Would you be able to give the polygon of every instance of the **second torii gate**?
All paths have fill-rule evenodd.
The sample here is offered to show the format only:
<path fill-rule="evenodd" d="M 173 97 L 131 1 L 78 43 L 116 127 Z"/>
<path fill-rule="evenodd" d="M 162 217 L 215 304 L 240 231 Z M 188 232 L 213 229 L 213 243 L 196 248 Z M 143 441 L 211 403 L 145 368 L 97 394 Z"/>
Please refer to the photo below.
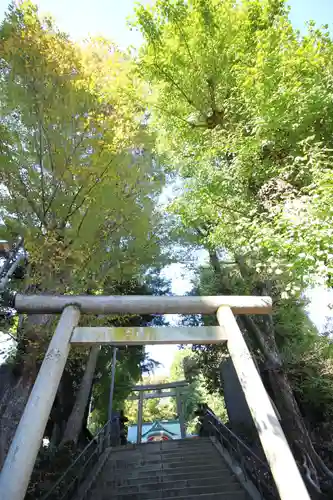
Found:
<path fill-rule="evenodd" d="M 138 410 L 137 433 L 137 443 L 141 443 L 142 433 L 143 400 L 147 399 L 161 398 L 168 397 L 176 397 L 177 414 L 179 419 L 182 439 L 186 437 L 186 433 L 182 395 L 184 391 L 184 388 L 188 386 L 188 381 L 177 381 L 161 384 L 139 385 L 133 387 L 133 392 L 139 392 L 139 395 L 134 395 L 129 397 L 128 400 L 138 400 Z M 166 392 L 161 392 L 166 389 L 173 389 Z M 153 390 L 157 391 L 153 393 L 148 392 Z"/>

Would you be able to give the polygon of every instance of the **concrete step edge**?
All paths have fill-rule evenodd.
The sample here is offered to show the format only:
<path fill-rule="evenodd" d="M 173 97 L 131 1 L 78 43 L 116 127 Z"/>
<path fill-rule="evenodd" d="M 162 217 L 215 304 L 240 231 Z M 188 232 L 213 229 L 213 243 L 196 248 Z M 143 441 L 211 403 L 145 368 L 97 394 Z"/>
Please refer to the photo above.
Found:
<path fill-rule="evenodd" d="M 207 441 L 196 440 L 190 441 L 179 441 L 175 440 L 167 442 L 159 443 L 143 443 L 139 445 L 133 443 L 129 443 L 125 445 L 115 447 L 111 447 L 112 453 L 119 453 L 135 451 L 140 452 L 149 452 L 153 453 L 158 450 L 166 451 L 170 450 L 189 449 L 195 448 L 208 447 L 212 446 L 212 442 L 209 438 Z"/>
<path fill-rule="evenodd" d="M 190 452 L 174 452 L 174 451 L 166 453 L 164 452 L 160 453 L 146 454 L 133 454 L 118 456 L 110 456 L 109 462 L 126 459 L 129 460 L 139 459 L 144 460 L 169 459 L 173 457 L 189 458 L 193 457 L 202 456 L 214 458 L 221 456 L 214 449 L 200 450 L 196 453 Z"/>
<path fill-rule="evenodd" d="M 199 478 L 196 476 L 180 478 L 183 476 L 179 474 L 176 479 L 173 475 L 171 479 L 169 476 L 157 476 L 153 477 L 141 478 L 126 479 L 122 481 L 118 479 L 107 481 L 104 483 L 117 487 L 125 486 L 148 485 L 163 485 L 171 483 L 178 483 L 186 481 L 190 482 L 193 481 L 204 481 L 209 484 L 210 481 L 218 482 L 218 481 L 224 484 L 233 483 L 238 483 L 236 477 L 229 474 L 221 475 L 222 474 L 210 475 L 206 475 L 202 478 Z M 132 484 L 123 484 L 130 480 Z M 147 481 L 147 479 L 151 479 L 151 481 Z"/>
<path fill-rule="evenodd" d="M 208 470 L 217 471 L 222 472 L 231 470 L 222 462 L 221 464 L 206 464 L 204 465 L 199 463 L 193 464 L 189 464 L 182 462 L 177 462 L 177 465 L 173 467 L 146 467 L 146 466 L 117 469 L 109 470 L 107 466 L 103 472 L 109 475 L 113 475 L 116 477 L 121 477 L 125 476 L 130 478 L 131 475 L 136 474 L 154 473 L 167 474 L 180 474 L 186 472 L 200 472 Z"/>
<path fill-rule="evenodd" d="M 181 450 L 186 449 L 190 450 L 196 448 L 194 449 L 205 447 L 212 447 L 212 443 L 210 440 L 206 442 L 197 442 L 194 444 L 178 444 L 174 444 L 166 445 L 162 446 L 153 444 L 145 444 L 147 443 L 141 445 L 129 444 L 121 447 L 113 448 L 114 453 L 123 452 L 129 452 L 133 451 L 149 453 L 154 453 L 158 451 Z"/>
<path fill-rule="evenodd" d="M 136 457 L 147 457 L 166 456 L 179 455 L 194 456 L 200 453 L 200 454 L 205 453 L 203 454 L 218 455 L 216 448 L 212 447 L 201 447 L 196 450 L 188 450 L 187 448 L 183 449 L 175 449 L 164 451 L 166 450 L 158 450 L 151 452 L 142 452 L 130 450 L 125 450 L 123 453 L 119 452 L 112 454 L 112 451 L 110 455 L 110 460 L 115 459 L 120 456 L 129 457 L 131 456 Z"/>
<path fill-rule="evenodd" d="M 222 462 L 220 465 L 215 462 L 209 462 L 205 461 L 201 462 L 188 462 L 184 460 L 183 462 L 163 462 L 152 464 L 139 464 L 141 465 L 133 464 L 125 464 L 121 467 L 107 467 L 108 473 L 115 475 L 122 474 L 126 474 L 130 471 L 138 472 L 139 471 L 145 472 L 151 470 L 151 471 L 164 470 L 172 470 L 188 468 L 191 469 L 195 467 L 199 470 L 201 466 L 207 468 L 211 467 L 225 469 L 228 467 Z"/>
<path fill-rule="evenodd" d="M 203 455 L 204 456 L 186 457 L 179 457 L 181 456 L 174 457 L 170 457 L 170 459 L 158 460 L 154 459 L 150 460 L 147 460 L 139 458 L 136 460 L 127 460 L 121 459 L 110 461 L 108 459 L 108 466 L 111 468 L 118 468 L 117 465 L 126 465 L 131 466 L 136 464 L 139 466 L 147 464 L 160 464 L 167 463 L 165 464 L 176 463 L 197 463 L 199 464 L 204 463 L 209 464 L 219 462 L 223 462 L 223 458 L 220 456 L 215 457 Z"/>
<path fill-rule="evenodd" d="M 155 491 L 174 492 L 185 490 L 194 490 L 202 488 L 207 490 L 207 484 L 209 484 L 209 488 L 219 491 L 223 490 L 232 491 L 241 491 L 241 486 L 236 480 L 232 481 L 228 480 L 224 481 L 221 479 L 214 481 L 210 477 L 209 483 L 204 477 L 202 480 L 198 480 L 196 485 L 190 481 L 185 480 L 150 483 L 144 483 L 137 485 L 117 485 L 111 486 L 105 485 L 104 490 L 108 489 L 112 493 L 120 495 L 122 494 L 149 493 L 155 490 Z"/>
<path fill-rule="evenodd" d="M 208 494 L 209 495 L 216 495 L 216 498 L 230 497 L 228 498 L 233 499 L 245 498 L 245 492 L 240 490 L 241 491 L 213 491 L 206 493 L 202 493 L 193 491 L 189 491 L 186 488 L 186 491 L 178 490 L 177 489 L 178 495 L 168 495 L 169 491 L 135 493 L 123 494 L 112 494 L 112 499 L 122 500 L 133 499 L 148 500 L 152 500 L 161 498 L 165 499 L 186 498 L 191 500 L 197 497 L 200 498 L 209 498 Z M 153 494 L 151 497 L 149 493 Z"/>
<path fill-rule="evenodd" d="M 199 495 L 188 497 L 190 496 L 174 497 L 164 497 L 163 500 L 173 500 L 176 498 L 179 500 L 204 500 L 208 499 L 221 500 L 227 495 L 230 497 L 225 500 L 246 500 L 245 492 L 241 491 L 242 492 L 237 492 L 236 494 L 232 494 L 232 497 L 229 496 L 231 495 L 227 492 L 214 493 L 202 494 L 197 494 Z"/>
<path fill-rule="evenodd" d="M 196 472 L 201 473 L 204 471 L 209 470 L 222 473 L 229 471 L 226 465 L 223 464 L 220 466 L 217 464 L 205 466 L 199 464 L 197 465 L 188 465 L 184 463 L 180 463 L 177 467 L 172 467 L 164 468 L 160 467 L 156 468 L 148 467 L 141 467 L 124 469 L 108 470 L 107 468 L 103 471 L 103 475 L 105 472 L 108 476 L 121 477 L 126 477 L 131 478 L 133 475 L 150 473 L 165 475 L 171 474 L 194 473 Z"/>
<path fill-rule="evenodd" d="M 214 456 L 210 453 L 204 453 L 199 456 L 194 456 L 190 454 L 186 455 L 174 454 L 166 456 L 164 455 L 158 455 L 155 457 L 147 456 L 149 457 L 136 457 L 136 459 L 127 460 L 124 458 L 120 458 L 108 459 L 108 463 L 112 466 L 123 463 L 129 464 L 146 463 L 164 463 L 177 462 L 187 460 L 190 462 L 196 461 L 200 462 L 205 461 L 214 462 L 219 455 Z M 131 456 L 127 458 L 132 458 Z"/>
<path fill-rule="evenodd" d="M 147 474 L 142 474 L 135 477 L 123 476 L 118 476 L 113 479 L 110 475 L 107 476 L 102 474 L 99 481 L 108 483 L 110 481 L 111 483 L 116 482 L 127 482 L 127 484 L 134 484 L 151 480 L 151 482 L 156 482 L 177 481 L 181 479 L 188 480 L 194 479 L 198 477 L 198 471 L 190 472 L 185 471 L 168 474 L 162 472 L 162 473 L 152 475 L 151 473 L 147 472 Z M 228 469 L 223 471 L 216 469 L 208 471 L 204 476 L 206 479 L 219 477 L 224 480 L 228 480 L 234 477 Z"/>
<path fill-rule="evenodd" d="M 190 454 L 194 452 L 193 448 L 182 447 L 178 448 L 161 449 L 159 448 L 150 450 L 138 449 L 133 450 L 131 449 L 126 449 L 122 451 L 127 454 L 131 453 L 141 456 L 149 455 L 147 456 L 164 455 L 179 453 Z M 202 451 L 213 452 L 217 449 L 211 444 L 206 444 L 198 447 L 198 450 L 204 450 Z M 121 452 L 117 451 L 116 454 Z"/>

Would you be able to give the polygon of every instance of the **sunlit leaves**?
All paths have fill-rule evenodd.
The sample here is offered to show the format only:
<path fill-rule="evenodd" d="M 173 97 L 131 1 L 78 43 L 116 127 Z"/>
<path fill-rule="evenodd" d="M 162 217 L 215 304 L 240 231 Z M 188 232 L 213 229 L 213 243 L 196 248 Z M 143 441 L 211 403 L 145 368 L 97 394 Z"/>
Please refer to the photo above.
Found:
<path fill-rule="evenodd" d="M 285 294 L 296 296 L 312 281 L 331 283 L 331 265 L 328 256 L 332 254 L 331 239 L 332 215 L 332 176 L 333 88 L 332 84 L 333 44 L 326 30 L 319 30 L 310 24 L 308 34 L 302 38 L 292 27 L 284 1 L 216 2 L 212 0 L 203 3 L 194 1 L 186 2 L 157 2 L 149 11 L 140 6 L 137 11 L 137 23 L 146 39 L 138 63 L 139 71 L 152 86 L 152 118 L 158 132 L 158 146 L 163 155 L 168 155 L 170 164 L 185 179 L 183 193 L 170 208 L 180 216 L 184 226 L 193 229 L 206 226 L 206 245 L 257 258 L 261 276 L 277 280 Z"/>
<path fill-rule="evenodd" d="M 88 41 L 81 46 L 75 44 L 55 27 L 51 20 L 39 17 L 36 6 L 29 2 L 23 2 L 19 7 L 11 6 L 0 29 L 1 51 L 1 136 L 3 140 L 0 153 L 1 177 L 1 215 L 9 238 L 16 234 L 24 235 L 36 283 L 46 280 L 45 287 L 68 286 L 82 288 L 87 279 L 95 281 L 95 287 L 100 286 L 109 272 L 116 279 L 130 278 L 144 266 L 158 263 L 159 245 L 154 229 L 157 219 L 154 209 L 154 202 L 160 191 L 163 177 L 152 156 L 153 141 L 144 122 L 144 87 L 135 76 L 131 60 L 109 41 L 100 38 Z"/>

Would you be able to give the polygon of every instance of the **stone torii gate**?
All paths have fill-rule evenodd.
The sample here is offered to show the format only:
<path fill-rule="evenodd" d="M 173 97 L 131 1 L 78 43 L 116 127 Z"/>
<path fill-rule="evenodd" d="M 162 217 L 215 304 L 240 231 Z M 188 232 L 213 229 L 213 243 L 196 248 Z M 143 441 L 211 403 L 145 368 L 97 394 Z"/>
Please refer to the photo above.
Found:
<path fill-rule="evenodd" d="M 184 390 L 188 385 L 188 381 L 178 381 L 161 384 L 139 385 L 133 387 L 132 392 L 139 392 L 139 395 L 134 395 L 129 397 L 128 400 L 138 400 L 138 409 L 137 432 L 137 444 L 141 443 L 142 433 L 143 401 L 146 399 L 151 399 L 169 397 L 176 397 L 176 402 L 177 412 L 180 424 L 181 434 L 182 439 L 186 437 L 186 432 L 182 397 Z M 174 389 L 166 392 L 161 392 L 166 389 Z M 149 393 L 153 390 L 158 391 L 153 393 Z"/>
<path fill-rule="evenodd" d="M 122 345 L 172 344 L 209 344 L 226 343 L 245 397 L 257 429 L 259 437 L 278 490 L 281 500 L 309 500 L 309 496 L 274 409 L 272 405 L 236 320 L 233 314 L 270 314 L 272 307 L 271 297 L 253 296 L 157 296 L 30 295 L 16 294 L 3 301 L 5 307 L 13 307 L 18 313 L 33 314 L 62 314 L 50 343 L 17 429 L 0 476 L 0 492 L 1 500 L 24 500 L 30 478 L 71 346 L 79 344 L 94 345 L 110 344 L 115 346 Z M 220 326 L 200 327 L 113 328 L 103 327 L 78 327 L 81 314 L 107 315 L 114 314 L 215 314 Z"/>

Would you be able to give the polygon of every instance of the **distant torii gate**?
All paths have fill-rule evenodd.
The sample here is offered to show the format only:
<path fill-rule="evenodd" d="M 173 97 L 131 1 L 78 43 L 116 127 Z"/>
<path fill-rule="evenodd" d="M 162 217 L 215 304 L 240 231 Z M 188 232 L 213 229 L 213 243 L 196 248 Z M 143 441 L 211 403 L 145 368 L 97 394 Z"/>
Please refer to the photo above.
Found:
<path fill-rule="evenodd" d="M 141 443 L 142 435 L 143 400 L 147 399 L 151 399 L 169 397 L 176 397 L 177 412 L 180 424 L 181 436 L 182 439 L 186 437 L 186 432 L 182 397 L 183 389 L 188 386 L 188 381 L 177 381 L 161 384 L 138 385 L 133 387 L 132 391 L 139 392 L 139 395 L 134 395 L 129 397 L 128 400 L 138 400 L 138 409 L 137 432 L 137 444 Z M 165 389 L 173 389 L 172 391 L 162 392 Z M 153 393 L 148 392 L 153 390 L 158 391 Z"/>
<path fill-rule="evenodd" d="M 16 294 L 12 297 L 7 294 L 3 301 L 3 306 L 15 308 L 19 313 L 34 314 L 62 314 L 45 356 L 9 450 L 6 460 L 0 475 L 0 488 L 1 500 L 24 500 L 30 478 L 71 346 L 79 344 L 94 345 L 110 344 L 115 346 L 122 345 L 173 344 L 208 344 L 227 343 L 227 347 L 253 418 L 264 451 L 278 490 L 281 500 L 309 500 L 309 496 L 276 414 L 256 368 L 249 350 L 233 314 L 270 314 L 272 307 L 271 297 L 252 296 L 167 296 L 35 295 Z M 220 326 L 196 327 L 135 327 L 131 328 L 85 327 L 78 326 L 81 314 L 105 315 L 110 314 L 215 314 Z"/>

